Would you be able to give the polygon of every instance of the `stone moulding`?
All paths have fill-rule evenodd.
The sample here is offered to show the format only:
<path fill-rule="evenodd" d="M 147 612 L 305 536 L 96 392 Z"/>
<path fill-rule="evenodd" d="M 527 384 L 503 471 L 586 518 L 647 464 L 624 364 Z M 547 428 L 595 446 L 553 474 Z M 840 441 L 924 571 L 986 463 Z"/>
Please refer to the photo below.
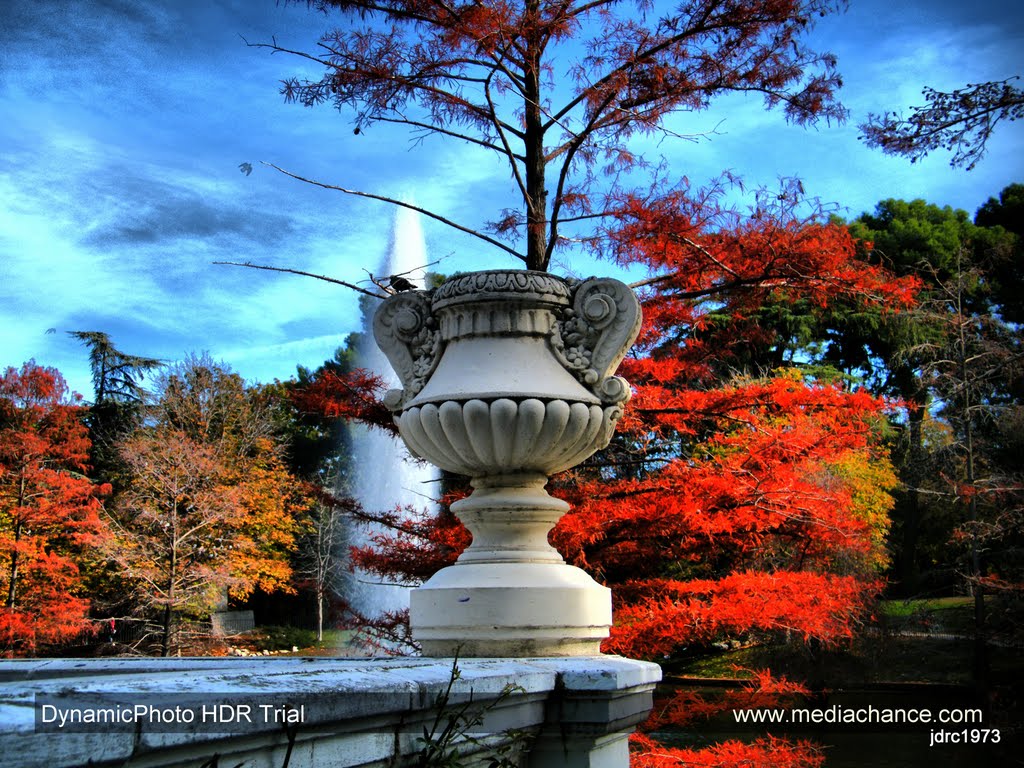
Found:
<path fill-rule="evenodd" d="M 473 534 L 473 542 L 454 565 L 442 570 L 411 594 L 411 625 L 425 655 L 498 656 L 579 655 L 596 653 L 611 624 L 610 592 L 577 568 L 567 565 L 547 541 L 547 533 L 569 508 L 543 489 L 549 476 L 577 465 L 609 443 L 630 391 L 627 381 L 613 374 L 640 329 L 640 305 L 628 287 L 613 279 L 566 280 L 546 273 L 525 271 L 490 271 L 457 276 L 432 291 L 405 292 L 386 299 L 374 317 L 374 336 L 397 372 L 403 389 L 389 391 L 385 400 L 410 451 L 441 468 L 471 477 L 474 493 L 451 507 Z"/>
<path fill-rule="evenodd" d="M 459 275 L 450 279 L 435 290 L 435 309 L 442 309 L 448 306 L 494 299 L 504 300 L 510 297 L 533 303 L 548 303 L 554 306 L 562 306 L 571 296 L 570 282 L 546 272 L 527 271 L 491 270 Z"/>
<path fill-rule="evenodd" d="M 442 344 L 431 310 L 427 292 L 414 291 L 393 296 L 380 307 L 373 320 L 373 331 L 378 345 L 384 351 L 405 389 L 389 391 L 385 397 L 385 403 L 392 411 L 401 406 L 403 400 L 413 397 L 421 390 L 440 359 Z"/>

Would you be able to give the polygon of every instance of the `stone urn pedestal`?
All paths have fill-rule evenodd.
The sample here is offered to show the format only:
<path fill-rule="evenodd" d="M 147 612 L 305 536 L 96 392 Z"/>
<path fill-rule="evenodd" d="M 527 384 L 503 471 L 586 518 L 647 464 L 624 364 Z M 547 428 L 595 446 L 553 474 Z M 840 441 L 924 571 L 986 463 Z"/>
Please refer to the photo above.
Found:
<path fill-rule="evenodd" d="M 411 628 L 425 656 L 568 656 L 596 654 L 611 625 L 611 592 L 578 568 L 568 565 L 547 541 L 547 534 L 570 506 L 545 491 L 548 476 L 575 466 L 608 443 L 630 393 L 628 383 L 613 374 L 640 328 L 640 304 L 626 285 L 610 278 L 569 281 L 546 273 L 527 271 L 488 271 L 456 276 L 434 290 L 399 293 L 385 300 L 374 317 L 374 336 L 398 374 L 403 388 L 389 392 L 385 400 L 410 451 L 443 469 L 470 477 L 474 492 L 451 508 L 473 535 L 472 543 L 454 565 L 441 570 L 411 594 Z"/>

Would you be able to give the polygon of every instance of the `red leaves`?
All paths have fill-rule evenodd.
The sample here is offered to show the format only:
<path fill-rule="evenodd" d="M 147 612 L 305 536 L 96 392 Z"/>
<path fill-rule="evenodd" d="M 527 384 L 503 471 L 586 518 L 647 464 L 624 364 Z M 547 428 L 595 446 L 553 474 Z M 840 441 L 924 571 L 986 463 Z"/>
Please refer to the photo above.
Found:
<path fill-rule="evenodd" d="M 363 369 L 358 369 L 344 375 L 327 369 L 321 369 L 310 383 L 303 387 L 292 390 L 291 397 L 296 407 L 300 410 L 319 414 L 331 418 L 355 419 L 397 435 L 397 428 L 390 413 L 381 402 L 386 386 L 381 378 Z"/>
<path fill-rule="evenodd" d="M 103 532 L 98 516 L 99 496 L 108 489 L 95 486 L 84 476 L 90 444 L 86 428 L 80 421 L 82 407 L 68 402 L 68 390 L 58 371 L 27 363 L 19 371 L 9 367 L 0 380 L 0 585 L 4 607 L 0 607 L 0 653 L 32 651 L 38 643 L 56 642 L 85 628 L 88 601 L 75 595 L 80 578 L 75 562 L 85 545 L 96 542 Z"/>
<path fill-rule="evenodd" d="M 746 571 L 732 574 L 721 579 L 692 581 L 650 580 L 620 586 L 616 594 L 619 603 L 612 635 L 603 645 L 603 651 L 652 658 L 668 656 L 684 646 L 709 644 L 715 638 L 741 636 L 753 631 L 797 634 L 805 639 L 817 639 L 828 643 L 852 636 L 852 629 L 877 586 L 852 576 L 786 571 L 773 573 Z"/>
<path fill-rule="evenodd" d="M 374 522 L 388 532 L 371 534 L 372 545 L 352 549 L 352 564 L 369 572 L 381 575 L 405 584 L 416 585 L 423 582 L 440 569 L 452 564 L 471 541 L 471 535 L 452 513 L 445 511 L 439 514 L 408 508 L 401 508 L 388 512 L 355 511 L 353 516 L 365 522 Z"/>
<path fill-rule="evenodd" d="M 823 211 L 805 196 L 799 180 L 785 180 L 778 191 L 759 190 L 748 215 L 724 206 L 726 192 L 736 181 L 725 177 L 705 190 L 691 190 L 685 180 L 679 188 L 647 196 L 629 195 L 609 201 L 608 208 L 617 211 L 617 226 L 605 230 L 609 242 L 597 250 L 623 264 L 644 264 L 652 274 L 643 284 L 644 323 L 637 346 L 648 354 L 638 361 L 628 361 L 627 375 L 636 386 L 648 380 L 679 387 L 694 387 L 721 377 L 729 367 L 743 367 L 752 356 L 788 340 L 787 331 L 795 333 L 813 323 L 824 325 L 835 308 L 883 314 L 909 308 L 920 285 L 914 277 L 898 278 L 861 257 L 864 252 L 844 225 L 823 222 Z"/>
<path fill-rule="evenodd" d="M 811 694 L 809 689 L 802 684 L 787 680 L 785 676 L 773 677 L 769 669 L 747 670 L 737 669 L 738 672 L 749 672 L 750 677 L 742 686 L 735 688 L 723 688 L 715 694 L 704 689 L 695 690 L 684 685 L 673 689 L 671 695 L 656 698 L 651 714 L 639 728 L 644 732 L 651 732 L 674 727 L 693 728 L 696 723 L 739 709 L 789 708 L 799 697 Z"/>
<path fill-rule="evenodd" d="M 672 766 L 705 766 L 719 768 L 740 768 L 788 766 L 792 768 L 815 768 L 824 762 L 820 747 L 808 741 L 793 741 L 767 735 L 750 743 L 731 740 L 696 749 L 667 748 L 645 734 L 652 731 L 675 727 L 692 731 L 695 722 L 742 709 L 783 708 L 790 706 L 795 697 L 808 694 L 806 687 L 783 678 L 773 678 L 769 670 L 755 670 L 742 688 L 725 690 L 712 700 L 701 694 L 685 688 L 676 689 L 670 697 L 656 700 L 650 717 L 631 738 L 631 767 L 668 768 Z"/>
<path fill-rule="evenodd" d="M 843 226 L 798 221 L 792 213 L 803 190 L 791 185 L 773 199 L 761 196 L 754 215 L 744 220 L 716 205 L 721 189 L 694 197 L 686 190 L 654 200 L 624 199 L 622 225 L 614 234 L 619 260 L 644 262 L 657 277 L 650 279 L 639 355 L 627 358 L 620 371 L 636 389 L 622 426 L 622 441 L 636 447 L 637 470 L 617 472 L 574 491 L 575 507 L 557 526 L 551 538 L 569 559 L 596 571 L 615 589 L 616 623 L 605 650 L 656 659 L 726 638 L 780 634 L 832 642 L 851 636 L 864 604 L 876 588 L 874 568 L 884 561 L 885 501 L 887 460 L 876 444 L 884 402 L 837 384 L 809 381 L 794 370 L 755 380 L 727 372 L 730 366 L 758 360 L 756 350 L 772 350 L 778 323 L 760 325 L 760 315 L 774 305 L 824 318 L 834 302 L 892 312 L 908 305 L 916 287 L 860 260 L 855 242 Z"/>
<path fill-rule="evenodd" d="M 755 670 L 746 684 L 740 688 L 724 689 L 717 695 L 698 692 L 684 687 L 678 688 L 669 697 L 657 699 L 650 717 L 640 726 L 640 731 L 631 737 L 631 767 L 642 766 L 646 768 L 668 768 L 672 766 L 713 766 L 717 768 L 739 768 L 789 766 L 793 768 L 815 768 L 825 762 L 820 746 L 804 740 L 794 741 L 767 735 L 749 743 L 731 740 L 695 749 L 667 748 L 645 734 L 658 730 L 681 728 L 691 732 L 700 721 L 721 716 L 730 717 L 733 712 L 744 710 L 789 708 L 799 697 L 809 694 L 807 688 L 784 677 L 773 678 L 769 670 Z"/>
<path fill-rule="evenodd" d="M 748 743 L 732 740 L 699 749 L 683 749 L 667 747 L 642 734 L 635 734 L 630 738 L 631 750 L 630 764 L 632 768 L 817 768 L 823 764 L 825 759 L 819 747 L 805 741 L 793 741 L 771 737 L 760 738 Z"/>
<path fill-rule="evenodd" d="M 794 211 L 803 200 L 799 182 L 794 182 L 772 197 L 762 192 L 750 217 L 721 207 L 722 186 L 692 196 L 689 189 L 676 190 L 654 200 L 628 196 L 618 203 L 619 226 L 609 233 L 613 243 L 611 253 L 622 263 L 644 262 L 654 273 L 664 275 L 655 282 L 658 290 L 647 302 L 657 309 L 680 308 L 679 301 L 731 292 L 729 299 L 750 307 L 780 289 L 798 293 L 801 298 L 822 306 L 841 296 L 856 297 L 866 303 L 883 304 L 895 308 L 908 305 L 918 284 L 912 279 L 897 279 L 879 267 L 855 258 L 857 245 L 844 225 L 797 218 Z"/>
<path fill-rule="evenodd" d="M 807 385 L 797 376 L 780 376 L 773 379 L 742 382 L 715 390 L 701 391 L 655 386 L 638 387 L 630 430 L 651 440 L 646 450 L 647 463 L 640 475 L 590 482 L 573 494 L 574 509 L 557 525 L 551 539 L 572 562 L 586 563 L 612 583 L 660 576 L 666 564 L 675 561 L 716 564 L 714 552 L 729 552 L 728 559 L 716 566 L 755 567 L 828 569 L 841 561 L 848 570 L 873 557 L 879 544 L 873 526 L 884 524 L 857 507 L 859 487 L 846 469 L 864 461 L 881 462 L 871 438 L 883 403 L 861 393 L 852 393 L 832 385 Z M 682 450 L 665 449 L 677 441 L 686 447 Z"/>

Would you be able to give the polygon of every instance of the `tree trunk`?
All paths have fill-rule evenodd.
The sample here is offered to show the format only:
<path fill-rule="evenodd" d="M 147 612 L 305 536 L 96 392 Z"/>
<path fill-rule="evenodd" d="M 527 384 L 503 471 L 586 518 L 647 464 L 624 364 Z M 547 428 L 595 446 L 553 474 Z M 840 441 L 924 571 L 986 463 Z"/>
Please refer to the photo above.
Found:
<path fill-rule="evenodd" d="M 6 607 L 10 609 L 14 608 L 16 604 L 17 590 L 17 582 L 19 577 L 20 561 L 17 548 L 23 528 L 22 520 L 19 517 L 15 525 L 13 540 L 15 545 L 11 553 L 11 560 L 9 572 L 9 583 Z M 23 473 L 20 480 L 19 495 L 17 502 L 18 507 L 23 507 L 24 505 L 26 491 L 24 474 Z"/>
<path fill-rule="evenodd" d="M 923 422 L 926 404 L 916 400 L 912 401 L 908 416 L 910 446 L 908 452 L 908 486 L 905 496 L 901 559 L 900 560 L 900 580 L 904 594 L 909 597 L 917 593 L 920 577 L 917 551 L 920 532 L 920 496 L 919 489 L 924 461 Z"/>
<path fill-rule="evenodd" d="M 167 593 L 163 619 L 163 631 L 161 653 L 161 657 L 168 657 L 170 649 L 171 631 L 173 619 L 173 607 L 176 563 L 176 545 L 172 545 L 170 564 L 170 572 L 168 582 Z"/>
<path fill-rule="evenodd" d="M 9 572 L 9 585 L 6 606 L 9 609 L 14 609 L 16 602 L 16 586 L 19 575 L 19 559 L 17 551 L 15 549 L 11 554 L 11 560 Z M 20 531 L 20 525 L 16 529 L 14 543 L 17 544 Z"/>
<path fill-rule="evenodd" d="M 543 119 L 540 87 L 542 47 L 535 32 L 526 51 L 524 75 L 526 98 L 524 120 L 525 168 L 527 198 L 527 269 L 546 270 L 548 265 L 547 250 L 547 192 L 545 186 L 545 167 Z M 538 26 L 539 3 L 535 0 L 528 0 L 526 17 L 531 25 Z"/>
<path fill-rule="evenodd" d="M 322 587 L 318 587 L 317 592 L 317 641 L 322 643 L 323 637 L 324 600 L 324 591 Z"/>
<path fill-rule="evenodd" d="M 972 568 L 974 580 L 973 588 L 975 633 L 974 642 L 974 680 L 980 690 L 986 691 L 988 687 L 989 671 L 987 640 L 986 611 L 983 586 L 980 581 L 981 573 L 980 558 L 976 541 L 972 541 Z M 972 507 L 976 503 L 972 499 Z"/>
<path fill-rule="evenodd" d="M 960 382 L 964 392 L 963 414 L 966 461 L 966 482 L 971 491 L 967 517 L 971 523 L 970 566 L 974 607 L 975 636 L 974 641 L 974 676 L 976 685 L 983 691 L 987 689 L 988 679 L 988 665 L 986 615 L 983 587 L 981 583 L 982 567 L 977 538 L 978 509 L 977 502 L 976 474 L 971 390 L 967 358 L 966 322 L 964 318 L 961 298 L 958 293 L 957 312 L 961 319 L 959 326 L 959 368 Z"/>
<path fill-rule="evenodd" d="M 169 657 L 170 636 L 170 632 L 172 617 L 172 611 L 169 603 L 165 606 L 162 624 L 161 657 Z"/>

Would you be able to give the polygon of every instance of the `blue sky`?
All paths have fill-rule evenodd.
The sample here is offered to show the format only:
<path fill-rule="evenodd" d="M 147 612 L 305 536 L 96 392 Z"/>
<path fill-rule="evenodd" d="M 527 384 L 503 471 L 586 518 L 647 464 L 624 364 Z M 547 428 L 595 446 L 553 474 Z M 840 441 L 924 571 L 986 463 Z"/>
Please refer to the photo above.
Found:
<path fill-rule="evenodd" d="M 315 366 L 332 352 L 359 323 L 356 294 L 310 279 L 212 265 L 221 259 L 276 264 L 355 281 L 377 267 L 388 248 L 394 212 L 386 205 L 304 185 L 257 164 L 261 159 L 330 183 L 408 198 L 471 226 L 495 215 L 486 204 L 508 185 L 507 171 L 463 145 L 434 141 L 415 149 L 402 133 L 382 126 L 355 137 L 347 117 L 329 108 L 309 109 L 282 103 L 279 79 L 306 71 L 298 60 L 244 45 L 243 38 L 310 50 L 331 21 L 300 6 L 279 6 L 272 0 L 79 0 L 0 4 L 0 366 L 19 365 L 30 358 L 60 368 L 75 391 L 91 396 L 86 353 L 65 331 L 105 330 L 123 351 L 172 361 L 205 350 L 252 381 L 291 377 L 297 364 Z M 729 168 L 751 186 L 774 184 L 780 176 L 800 176 L 809 194 L 844 206 L 843 215 L 853 217 L 887 197 L 918 198 L 971 211 L 1010 183 L 1024 181 L 1024 124 L 1002 124 L 984 160 L 971 172 L 951 168 L 942 153 L 915 164 L 862 147 L 856 126 L 868 113 L 919 105 L 924 84 L 947 91 L 963 84 L 1024 74 L 1024 8 L 991 0 L 977 2 L 852 0 L 849 12 L 819 21 L 812 44 L 837 53 L 845 84 L 840 96 L 852 115 L 847 125 L 805 129 L 788 125 L 754 98 L 729 98 L 702 115 L 683 116 L 672 127 L 688 134 L 717 128 L 709 140 L 639 145 L 664 155 L 674 173 L 700 183 Z M 484 266 L 512 266 L 500 252 L 425 220 L 426 252 L 446 271 Z M 257 165 L 250 177 L 238 172 L 241 161 Z M 573 264 L 568 269 L 593 273 L 594 266 Z"/>

